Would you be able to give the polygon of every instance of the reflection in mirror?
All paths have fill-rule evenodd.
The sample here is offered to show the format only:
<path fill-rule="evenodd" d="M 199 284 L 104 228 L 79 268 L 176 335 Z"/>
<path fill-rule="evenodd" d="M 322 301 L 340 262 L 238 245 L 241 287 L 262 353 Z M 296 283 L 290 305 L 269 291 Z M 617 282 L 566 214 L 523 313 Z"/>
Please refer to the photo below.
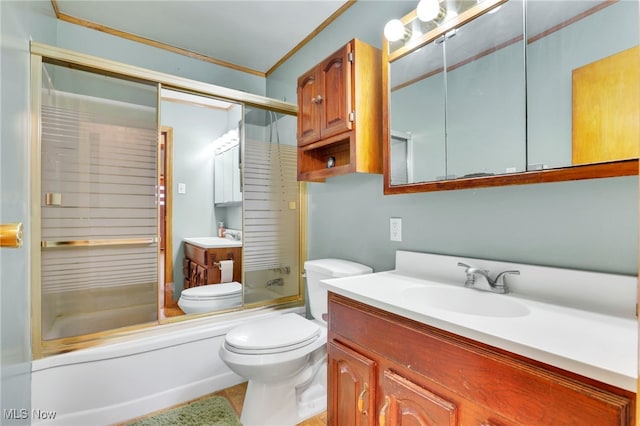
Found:
<path fill-rule="evenodd" d="M 405 184 L 413 180 L 413 163 L 412 159 L 413 153 L 413 144 L 412 135 L 408 133 L 396 131 L 391 131 L 390 153 L 393 161 L 390 165 L 391 169 L 391 182 L 395 184 Z"/>
<path fill-rule="evenodd" d="M 162 246 L 160 258 L 163 264 L 160 282 L 161 313 L 166 317 L 184 314 L 178 305 L 184 290 L 199 287 L 199 292 L 215 288 L 206 286 L 228 281 L 242 283 L 241 255 L 242 214 L 241 197 L 234 202 L 215 203 L 224 196 L 234 196 L 233 185 L 239 175 L 233 168 L 234 163 L 239 168 L 239 156 L 233 157 L 229 154 L 238 153 L 238 131 L 242 116 L 242 105 L 203 96 L 162 89 L 161 116 L 162 135 L 160 148 L 162 162 L 160 180 L 161 195 L 164 188 L 165 205 L 160 210 L 167 226 L 161 226 L 161 240 L 167 244 Z M 241 290 L 225 296 L 228 303 L 232 297 L 238 307 L 241 303 Z M 198 313 L 210 311 L 209 307 L 191 306 L 188 313 Z M 217 303 L 215 309 L 228 309 L 231 305 Z M 233 264 L 225 263 L 223 270 L 219 261 L 233 260 Z M 218 235 L 220 222 L 226 232 Z M 216 161 L 218 157 L 227 159 L 224 163 Z M 215 287 L 216 292 L 223 287 Z"/>
<path fill-rule="evenodd" d="M 164 317 L 186 314 L 198 314 L 222 311 L 274 301 L 296 300 L 300 297 L 299 280 L 299 185 L 297 181 L 296 116 L 277 114 L 271 111 L 206 97 L 163 89 L 161 108 L 163 135 L 171 135 L 171 143 L 166 143 L 167 149 L 161 149 L 164 166 L 161 178 L 167 182 L 165 190 L 167 225 L 161 239 L 171 243 L 164 247 L 164 276 L 173 278 L 161 283 L 162 310 Z M 173 272 L 168 266 L 174 264 Z"/>
<path fill-rule="evenodd" d="M 415 35 L 416 12 L 409 13 L 402 20 L 405 26 L 404 38 L 385 43 L 387 63 L 384 70 L 388 93 L 387 154 L 391 156 L 385 164 L 385 193 L 411 192 L 629 175 L 637 173 L 640 103 L 637 96 L 640 90 L 639 31 L 638 2 L 596 0 L 527 1 L 509 0 L 504 2 L 483 0 L 455 18 L 440 21 L 436 30 Z M 419 154 L 424 145 L 421 135 L 426 133 L 425 125 L 445 136 L 432 137 L 433 146 L 441 149 Z M 407 175 L 407 185 L 394 169 L 405 163 L 412 157 L 413 180 Z M 413 136 L 405 151 L 399 148 L 392 135 L 395 130 Z M 438 74 L 445 89 L 422 89 Z M 445 72 L 437 74 L 437 65 L 425 65 L 443 59 Z M 446 112 L 443 119 L 433 120 L 443 107 Z M 443 54 L 435 45 L 442 39 Z M 446 123 L 444 129 L 435 126 L 437 121 Z M 425 48 L 434 51 L 427 56 Z"/>
<path fill-rule="evenodd" d="M 391 181 L 392 185 L 435 180 L 446 174 L 445 117 L 445 76 L 443 72 L 444 62 L 443 44 L 433 42 L 390 64 L 391 87 L 390 96 L 390 120 L 392 144 Z M 403 133 L 407 142 L 404 149 L 396 144 Z M 412 170 L 411 176 L 395 170 L 403 164 L 405 170 Z"/>
<path fill-rule="evenodd" d="M 444 42 L 446 53 L 446 142 L 447 149 L 446 170 L 447 179 L 463 177 L 486 176 L 524 171 L 526 151 L 525 97 L 525 69 L 523 33 L 523 1 L 511 0 L 457 29 L 448 33 Z"/>
<path fill-rule="evenodd" d="M 391 166 L 391 185 L 525 171 L 525 103 L 523 21 L 523 2 L 512 0 L 482 16 L 395 61 L 390 64 L 390 86 Z M 400 159 L 394 159 L 394 130 L 412 135 L 412 163 L 407 167 L 413 170 L 413 176 L 405 182 L 395 179 L 393 167 L 408 158 L 406 154 Z"/>
<path fill-rule="evenodd" d="M 615 2 L 586 0 L 582 1 L 528 1 L 526 23 L 527 27 L 528 153 L 529 169 L 566 167 L 571 165 L 638 158 L 637 136 L 640 132 L 640 103 L 637 96 L 640 91 L 639 30 L 638 2 L 625 0 Z"/>

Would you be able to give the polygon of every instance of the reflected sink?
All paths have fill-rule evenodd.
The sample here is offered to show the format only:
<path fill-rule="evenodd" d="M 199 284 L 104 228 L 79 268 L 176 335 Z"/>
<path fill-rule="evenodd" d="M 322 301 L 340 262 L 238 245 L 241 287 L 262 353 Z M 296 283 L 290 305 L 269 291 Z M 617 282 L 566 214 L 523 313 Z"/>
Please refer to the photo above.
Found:
<path fill-rule="evenodd" d="M 403 296 L 414 305 L 435 308 L 441 310 L 476 316 L 495 317 L 518 317 L 527 315 L 530 311 L 524 304 L 503 295 L 461 287 L 428 286 L 410 287 L 402 292 Z"/>
<path fill-rule="evenodd" d="M 191 237 L 189 238 L 184 238 L 184 241 L 202 248 L 215 248 L 238 247 L 242 247 L 242 241 L 216 237 Z"/>

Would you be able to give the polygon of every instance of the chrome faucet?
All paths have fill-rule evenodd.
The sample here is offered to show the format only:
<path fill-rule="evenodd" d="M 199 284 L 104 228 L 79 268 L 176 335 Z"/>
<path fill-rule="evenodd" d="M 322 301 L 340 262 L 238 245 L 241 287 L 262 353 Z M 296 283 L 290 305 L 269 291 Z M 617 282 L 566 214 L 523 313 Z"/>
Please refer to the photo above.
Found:
<path fill-rule="evenodd" d="M 504 279 L 505 275 L 510 274 L 519 275 L 521 271 L 515 270 L 509 270 L 500 272 L 494 279 L 491 278 L 488 270 L 484 270 L 458 261 L 458 266 L 465 267 L 466 278 L 465 287 L 494 292 L 494 293 L 505 294 L 509 291 Z M 484 278 L 484 281 L 488 284 L 488 288 L 477 287 L 476 284 L 477 277 Z"/>

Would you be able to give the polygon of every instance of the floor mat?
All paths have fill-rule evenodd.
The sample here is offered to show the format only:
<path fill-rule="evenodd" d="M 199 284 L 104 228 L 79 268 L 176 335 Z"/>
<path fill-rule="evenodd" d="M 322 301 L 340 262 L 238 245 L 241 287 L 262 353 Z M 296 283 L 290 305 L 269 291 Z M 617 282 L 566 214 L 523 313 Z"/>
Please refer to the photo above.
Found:
<path fill-rule="evenodd" d="M 221 396 L 211 396 L 168 411 L 127 424 L 129 426 L 160 426 L 177 425 L 200 426 L 242 426 L 233 408 L 227 399 Z"/>

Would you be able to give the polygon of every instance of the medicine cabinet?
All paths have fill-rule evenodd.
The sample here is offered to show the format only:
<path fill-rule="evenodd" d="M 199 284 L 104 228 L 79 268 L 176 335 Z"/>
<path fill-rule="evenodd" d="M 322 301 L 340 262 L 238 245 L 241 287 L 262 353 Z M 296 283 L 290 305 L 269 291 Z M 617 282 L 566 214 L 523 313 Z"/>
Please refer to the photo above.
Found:
<path fill-rule="evenodd" d="M 439 3 L 441 12 L 433 21 L 421 22 L 414 11 L 403 17 L 404 37 L 394 42 L 383 37 L 384 194 L 406 193 L 620 176 L 637 174 L 640 137 L 640 80 L 639 15 L 637 2 L 579 1 L 483 0 L 477 3 L 444 0 Z"/>

